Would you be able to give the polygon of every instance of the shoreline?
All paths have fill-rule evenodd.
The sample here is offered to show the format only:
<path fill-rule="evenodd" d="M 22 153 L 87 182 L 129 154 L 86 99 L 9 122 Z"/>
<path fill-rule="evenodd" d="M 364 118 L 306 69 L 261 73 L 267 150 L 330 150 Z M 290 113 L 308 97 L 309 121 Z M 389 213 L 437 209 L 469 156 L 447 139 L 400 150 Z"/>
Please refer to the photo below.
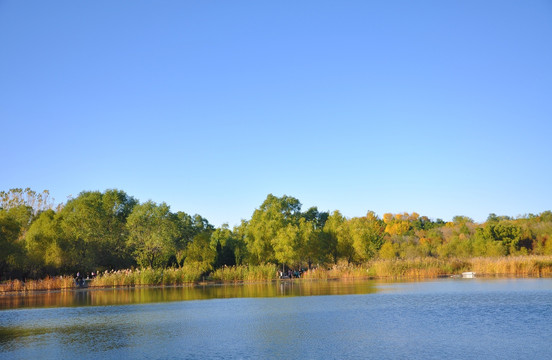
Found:
<path fill-rule="evenodd" d="M 414 282 L 449 279 L 464 279 L 468 280 L 479 279 L 529 279 L 552 278 L 552 275 L 539 276 L 527 275 L 503 274 L 478 274 L 470 279 L 456 274 L 454 275 L 446 275 L 422 277 L 399 277 L 389 276 L 373 277 L 369 276 L 361 277 L 340 277 L 317 279 L 319 278 L 270 279 L 263 281 L 207 281 L 195 283 L 161 285 L 155 284 L 100 286 L 76 287 L 48 289 L 4 291 L 0 292 L 0 297 L 10 296 L 61 293 L 115 290 L 159 289 L 182 288 L 216 287 L 223 286 L 265 285 L 273 283 L 315 282 L 336 281 L 346 282 L 363 281 L 400 282 Z"/>
<path fill-rule="evenodd" d="M 285 279 L 277 279 L 277 266 L 269 264 L 254 266 L 239 266 L 217 269 L 206 276 L 197 274 L 193 276 L 184 268 L 121 270 L 115 272 L 102 274 L 96 278 L 89 280 L 90 285 L 86 287 L 77 287 L 72 277 L 66 276 L 48 277 L 44 279 L 23 281 L 13 280 L 0 283 L 0 296 L 15 294 L 28 294 L 42 292 L 92 290 L 103 289 L 155 287 L 186 287 L 215 286 L 235 284 L 270 283 L 276 281 L 350 280 L 425 280 L 460 276 L 464 272 L 475 272 L 477 277 L 543 278 L 552 276 L 552 256 L 519 256 L 513 257 L 453 259 L 421 258 L 409 259 L 374 260 L 360 265 L 336 264 L 331 267 L 318 267 L 305 271 L 301 278 Z"/>

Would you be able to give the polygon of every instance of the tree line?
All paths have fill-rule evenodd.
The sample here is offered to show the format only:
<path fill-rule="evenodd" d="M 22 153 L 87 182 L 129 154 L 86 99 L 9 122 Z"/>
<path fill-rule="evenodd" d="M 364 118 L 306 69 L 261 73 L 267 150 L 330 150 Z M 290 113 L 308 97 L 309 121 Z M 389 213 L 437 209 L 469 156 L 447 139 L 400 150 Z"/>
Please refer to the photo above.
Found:
<path fill-rule="evenodd" d="M 363 217 L 347 218 L 338 211 L 328 212 L 312 207 L 303 212 L 300 200 L 290 196 L 279 197 L 269 194 L 262 204 L 253 213 L 251 218 L 232 228 L 225 224 L 217 228 L 200 215 L 192 215 L 179 211 L 174 213 L 166 203 L 142 202 L 120 190 L 85 191 L 63 204 L 54 206 L 48 191 L 37 193 L 27 188 L 0 192 L 0 279 L 17 278 L 36 278 L 55 275 L 142 267 L 161 268 L 190 265 L 199 267 L 207 272 L 225 266 L 272 263 L 293 268 L 320 266 L 330 266 L 339 262 L 362 263 L 375 259 L 434 257 L 438 258 L 521 255 L 552 255 L 552 211 L 546 211 L 539 214 L 530 214 L 515 218 L 490 214 L 485 223 L 477 223 L 465 216 L 456 216 L 449 223 L 439 219 L 434 220 L 416 213 L 384 214 L 381 218 L 371 210 Z"/>

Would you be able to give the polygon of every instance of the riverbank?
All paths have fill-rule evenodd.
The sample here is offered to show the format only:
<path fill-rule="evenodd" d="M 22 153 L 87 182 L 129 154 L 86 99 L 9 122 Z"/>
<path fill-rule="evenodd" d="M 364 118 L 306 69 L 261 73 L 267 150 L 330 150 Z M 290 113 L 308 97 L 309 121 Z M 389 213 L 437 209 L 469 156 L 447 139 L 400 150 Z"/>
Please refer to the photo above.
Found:
<path fill-rule="evenodd" d="M 311 280 L 385 278 L 396 279 L 416 279 L 433 278 L 458 275 L 466 271 L 474 272 L 479 276 L 545 277 L 552 276 L 552 256 L 517 256 L 515 257 L 448 259 L 425 258 L 413 259 L 376 260 L 360 265 L 340 264 L 329 267 L 319 267 L 303 272 L 301 278 Z M 199 267 L 186 266 L 181 268 L 122 270 L 103 273 L 88 282 L 90 288 L 100 288 L 146 286 L 191 286 L 197 284 L 271 281 L 278 279 L 277 266 L 272 264 L 255 266 L 243 266 L 225 267 L 209 272 Z M 21 281 L 17 279 L 0 283 L 0 294 L 39 291 L 69 290 L 78 288 L 71 276 L 59 276 L 36 280 Z"/>

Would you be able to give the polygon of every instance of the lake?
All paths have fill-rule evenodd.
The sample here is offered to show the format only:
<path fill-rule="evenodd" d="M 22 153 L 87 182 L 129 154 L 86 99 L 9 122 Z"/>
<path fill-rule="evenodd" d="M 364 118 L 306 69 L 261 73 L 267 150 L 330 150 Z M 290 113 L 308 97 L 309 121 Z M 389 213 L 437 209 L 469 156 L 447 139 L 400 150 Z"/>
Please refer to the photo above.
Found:
<path fill-rule="evenodd" d="M 367 280 L 363 281 L 276 282 L 268 284 L 232 285 L 179 288 L 157 288 L 86 290 L 0 297 L 0 358 L 15 359 L 239 359 L 552 359 L 552 279 L 476 279 L 444 279 L 416 282 L 387 282 Z"/>

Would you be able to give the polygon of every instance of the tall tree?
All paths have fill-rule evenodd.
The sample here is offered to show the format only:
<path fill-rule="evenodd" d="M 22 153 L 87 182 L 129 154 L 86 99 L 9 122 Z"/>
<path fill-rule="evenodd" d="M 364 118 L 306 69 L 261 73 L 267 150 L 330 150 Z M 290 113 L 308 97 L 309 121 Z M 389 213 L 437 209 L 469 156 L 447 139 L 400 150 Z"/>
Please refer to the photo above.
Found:
<path fill-rule="evenodd" d="M 178 217 L 174 214 L 170 212 L 170 207 L 165 203 L 157 204 L 151 201 L 142 204 L 136 205 L 127 220 L 127 226 L 129 233 L 129 238 L 128 243 L 133 252 L 136 260 L 139 265 L 145 267 L 162 267 L 166 266 L 169 258 L 176 253 L 176 242 L 179 236 L 178 227 Z"/>
<path fill-rule="evenodd" d="M 98 267 L 107 268 L 125 267 L 130 265 L 131 258 L 126 246 L 126 240 L 127 236 L 126 221 L 137 201 L 122 191 L 116 190 L 108 190 L 103 193 L 97 191 L 80 193 L 77 198 L 69 200 L 60 212 L 61 220 L 61 227 L 67 240 L 71 245 L 71 249 L 74 269 L 84 271 L 94 270 Z"/>
<path fill-rule="evenodd" d="M 15 275 L 21 275 L 17 273 L 21 270 L 21 263 L 23 251 L 21 244 L 19 240 L 21 231 L 21 224 L 13 214 L 13 211 L 8 211 L 0 209 L 0 280 L 4 280 L 8 277 Z"/>
<path fill-rule="evenodd" d="M 282 234 L 278 240 L 278 233 L 289 225 L 296 225 L 301 215 L 300 211 L 301 207 L 299 200 L 285 195 L 279 198 L 270 193 L 259 209 L 255 210 L 251 219 L 247 225 L 246 240 L 250 255 L 250 261 L 257 264 L 276 260 L 274 245 L 280 240 L 286 239 Z"/>
<path fill-rule="evenodd" d="M 330 237 L 329 242 L 335 245 L 333 257 L 335 262 L 339 259 L 343 259 L 351 263 L 354 259 L 355 251 L 353 245 L 353 240 L 346 224 L 347 219 L 338 211 L 336 209 L 328 218 L 324 227 L 324 232 Z"/>
<path fill-rule="evenodd" d="M 352 239 L 354 249 L 358 260 L 363 261 L 369 260 L 375 256 L 383 243 L 385 230 L 385 224 L 372 212 L 368 212 L 367 217 L 357 218 L 353 218 L 347 222 Z"/>
<path fill-rule="evenodd" d="M 280 228 L 272 242 L 274 250 L 274 254 L 276 259 L 279 263 L 284 265 L 293 266 L 300 262 L 299 252 L 301 247 L 301 234 L 298 226 L 292 223 L 288 223 L 285 227 Z"/>
<path fill-rule="evenodd" d="M 60 224 L 60 217 L 52 210 L 48 210 L 41 213 L 32 224 L 25 237 L 25 243 L 27 254 L 27 269 L 31 277 L 40 277 L 46 274 L 55 275 L 56 273 L 68 271 L 67 260 L 70 256 L 67 252 L 68 247 L 63 236 Z"/>
<path fill-rule="evenodd" d="M 216 248 L 214 250 L 211 246 L 210 231 L 203 231 L 194 236 L 193 240 L 188 244 L 186 252 L 185 264 L 192 264 L 205 271 L 213 269 L 213 266 L 216 260 L 217 253 Z"/>
<path fill-rule="evenodd" d="M 205 233 L 210 237 L 210 234 L 214 231 L 214 227 L 208 222 L 208 220 L 197 214 L 191 216 L 183 212 L 177 212 L 176 216 L 177 220 L 178 236 L 175 242 L 175 260 L 179 266 L 183 264 L 188 253 L 187 249 L 189 245 L 191 245 L 197 235 Z"/>
<path fill-rule="evenodd" d="M 219 228 L 215 229 L 211 235 L 210 242 L 210 247 L 216 249 L 217 255 L 216 253 L 215 267 L 228 266 L 232 266 L 237 264 L 235 252 L 239 245 L 239 240 L 237 236 L 229 229 L 228 224 L 224 224 Z"/>

